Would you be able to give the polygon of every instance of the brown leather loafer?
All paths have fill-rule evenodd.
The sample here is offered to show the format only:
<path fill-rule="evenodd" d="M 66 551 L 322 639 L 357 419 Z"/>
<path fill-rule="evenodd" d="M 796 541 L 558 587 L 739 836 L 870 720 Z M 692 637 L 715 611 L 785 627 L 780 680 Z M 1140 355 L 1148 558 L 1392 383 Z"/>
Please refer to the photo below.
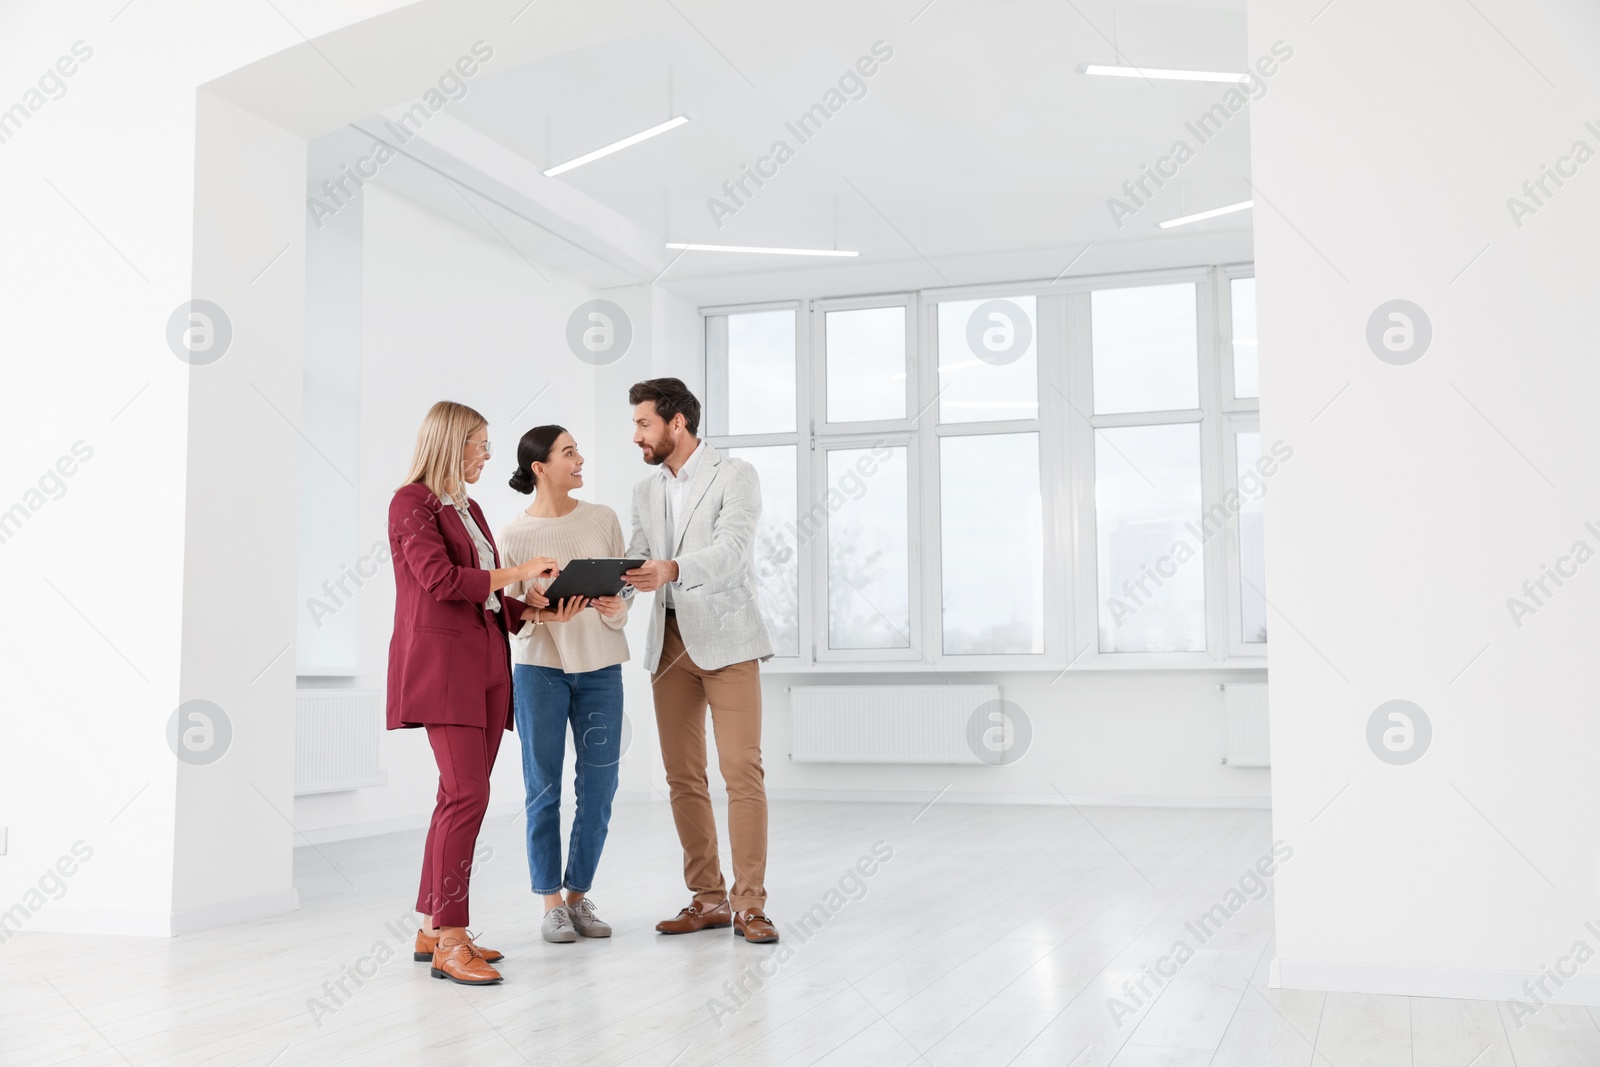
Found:
<path fill-rule="evenodd" d="M 779 935 L 774 923 L 759 909 L 749 909 L 743 912 L 735 913 L 732 921 L 737 935 L 742 935 L 747 942 L 756 943 L 767 943 L 779 940 Z"/>
<path fill-rule="evenodd" d="M 425 934 L 424 930 L 419 929 L 417 935 L 414 948 L 414 962 L 431 962 L 438 940 L 437 936 L 431 937 Z M 475 949 L 480 957 L 487 963 L 493 964 L 503 959 L 504 955 L 500 951 L 478 947 L 474 944 Z"/>
<path fill-rule="evenodd" d="M 502 975 L 484 960 L 470 942 L 453 938 L 440 941 L 432 957 L 430 973 L 433 978 L 448 979 L 459 984 L 478 985 L 494 984 L 502 981 Z"/>
<path fill-rule="evenodd" d="M 681 909 L 676 917 L 657 923 L 655 930 L 667 934 L 679 934 L 708 929 L 725 928 L 732 924 L 733 918 L 729 903 L 725 901 L 715 905 L 709 905 L 697 900 L 688 907 Z"/>

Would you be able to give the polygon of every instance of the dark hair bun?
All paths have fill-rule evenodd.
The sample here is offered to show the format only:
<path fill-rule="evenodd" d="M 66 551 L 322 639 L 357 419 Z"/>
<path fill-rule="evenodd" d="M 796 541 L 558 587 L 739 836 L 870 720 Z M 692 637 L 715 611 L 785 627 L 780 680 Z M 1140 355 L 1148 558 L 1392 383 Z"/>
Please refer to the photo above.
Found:
<path fill-rule="evenodd" d="M 517 468 L 509 483 L 511 487 L 519 493 L 527 494 L 535 492 L 537 480 L 532 468 L 533 463 L 549 462 L 550 452 L 556 440 L 566 431 L 562 426 L 552 424 L 534 427 L 521 436 L 517 450 Z"/>

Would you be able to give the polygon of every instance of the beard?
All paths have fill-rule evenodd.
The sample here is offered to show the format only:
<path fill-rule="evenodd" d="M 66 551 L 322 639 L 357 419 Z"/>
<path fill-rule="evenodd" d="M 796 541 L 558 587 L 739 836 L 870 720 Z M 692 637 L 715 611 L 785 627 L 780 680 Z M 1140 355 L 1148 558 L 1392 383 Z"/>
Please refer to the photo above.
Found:
<path fill-rule="evenodd" d="M 672 443 L 668 437 L 664 436 L 657 440 L 645 442 L 647 449 L 644 453 L 644 458 L 648 465 L 660 466 L 671 453 L 673 449 Z"/>

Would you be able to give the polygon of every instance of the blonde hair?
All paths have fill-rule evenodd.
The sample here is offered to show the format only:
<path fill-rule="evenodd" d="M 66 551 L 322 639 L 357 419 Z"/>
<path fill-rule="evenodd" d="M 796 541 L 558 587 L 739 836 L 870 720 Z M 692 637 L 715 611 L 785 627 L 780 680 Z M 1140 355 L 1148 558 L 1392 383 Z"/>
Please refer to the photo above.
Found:
<path fill-rule="evenodd" d="M 477 411 L 465 405 L 448 400 L 437 402 L 428 410 L 419 430 L 411 464 L 404 485 L 423 483 L 442 502 L 453 493 L 463 489 L 461 478 L 465 445 L 469 436 L 487 425 L 487 420 Z"/>

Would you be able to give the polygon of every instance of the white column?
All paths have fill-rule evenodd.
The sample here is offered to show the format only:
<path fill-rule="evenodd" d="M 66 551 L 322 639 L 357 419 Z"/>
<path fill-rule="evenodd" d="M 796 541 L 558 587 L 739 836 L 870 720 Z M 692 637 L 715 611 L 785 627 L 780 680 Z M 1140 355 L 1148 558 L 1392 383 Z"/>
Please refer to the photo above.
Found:
<path fill-rule="evenodd" d="M 1585 941 L 1594 952 L 1600 831 L 1590 816 L 1600 719 L 1594 712 L 1600 563 L 1575 563 L 1600 549 L 1600 475 L 1593 461 L 1600 366 L 1592 352 L 1595 293 L 1600 290 L 1600 75 L 1593 62 L 1600 12 L 1582 3 L 1441 5 L 1345 0 L 1328 6 L 1251 2 L 1249 56 L 1277 56 L 1265 96 L 1251 106 L 1263 439 L 1293 446 L 1266 502 L 1275 835 L 1295 849 L 1277 877 L 1277 952 L 1287 986 L 1450 996 L 1526 998 L 1520 984 Z M 1600 995 L 1600 981 L 1585 968 L 1554 995 L 1567 999 Z M 1534 612 L 1516 619 L 1509 607 L 1528 581 L 1545 583 Z M 1375 712 L 1396 699 L 1422 709 L 1397 720 Z M 1562 584 L 1541 577 L 1565 558 Z"/>

